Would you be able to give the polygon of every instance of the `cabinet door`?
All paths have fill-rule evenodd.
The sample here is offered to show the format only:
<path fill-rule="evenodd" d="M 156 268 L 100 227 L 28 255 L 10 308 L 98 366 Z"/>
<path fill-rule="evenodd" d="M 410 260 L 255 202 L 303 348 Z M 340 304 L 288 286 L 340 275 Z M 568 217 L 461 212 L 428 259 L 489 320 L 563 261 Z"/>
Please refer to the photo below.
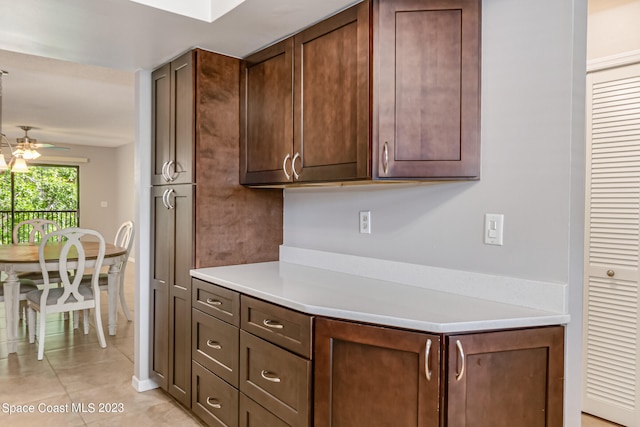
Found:
<path fill-rule="evenodd" d="M 480 0 L 397 0 L 378 2 L 379 7 L 374 12 L 374 28 L 376 53 L 374 73 L 377 77 L 374 87 L 379 91 L 375 96 L 374 116 L 379 118 L 374 129 L 374 145 L 376 149 L 374 165 L 376 178 L 478 178 L 480 166 Z"/>
<path fill-rule="evenodd" d="M 178 185 L 158 186 L 152 188 L 151 289 L 153 333 L 152 337 L 153 343 L 152 368 L 156 381 L 185 405 L 189 406 L 191 352 L 191 284 L 189 271 L 192 267 L 193 225 L 192 219 L 193 205 L 193 185 Z"/>
<path fill-rule="evenodd" d="M 193 196 L 194 186 L 188 184 L 168 186 L 170 193 L 165 197 L 169 205 L 173 223 L 173 242 L 166 248 L 170 253 L 170 259 L 171 271 L 169 289 L 169 377 L 168 390 L 171 395 L 187 407 L 190 405 L 191 377 L 191 278 L 189 272 L 193 267 Z"/>
<path fill-rule="evenodd" d="M 297 34 L 294 39 L 294 83 L 294 166 L 298 181 L 334 181 L 366 178 L 369 173 L 369 95 L 370 1 L 365 1 Z"/>
<path fill-rule="evenodd" d="M 192 182 L 194 177 L 193 165 L 194 129 L 194 53 L 190 51 L 168 64 L 152 72 L 152 169 L 152 185 L 159 185 L 168 183 L 179 184 Z"/>
<path fill-rule="evenodd" d="M 283 183 L 291 180 L 292 176 L 291 168 L 293 140 L 292 108 L 293 80 L 293 39 L 286 39 L 243 60 L 240 69 L 240 118 L 241 147 L 240 160 L 241 168 L 239 181 L 243 184 L 252 184 Z"/>
<path fill-rule="evenodd" d="M 171 121 L 173 125 L 171 135 L 173 139 L 171 147 L 173 151 L 171 159 L 175 163 L 167 166 L 167 173 L 171 178 L 171 183 L 176 184 L 190 183 L 194 181 L 194 167 L 193 169 L 195 130 L 195 107 L 194 92 L 195 88 L 194 69 L 195 54 L 191 51 L 171 62 L 171 76 L 173 101 L 171 105 L 172 109 Z"/>
<path fill-rule="evenodd" d="M 460 427 L 468 426 L 481 427 L 563 427 L 564 331 L 563 326 L 452 336 L 447 337 L 447 348 L 448 356 L 447 379 L 446 425 Z"/>
<path fill-rule="evenodd" d="M 168 161 L 171 155 L 170 143 L 171 125 L 171 75 L 170 64 L 168 63 L 163 66 L 152 73 L 152 124 L 151 165 L 152 169 L 151 184 L 158 185 L 164 184 L 166 180 L 163 175 Z"/>
<path fill-rule="evenodd" d="M 152 350 L 151 367 L 154 379 L 162 389 L 167 390 L 167 385 L 169 366 L 168 352 L 169 322 L 169 292 L 171 256 L 169 249 L 173 244 L 173 224 L 172 213 L 167 207 L 165 198 L 169 187 L 165 186 L 152 187 L 151 194 L 151 266 L 150 270 L 151 282 L 151 311 L 150 320 L 153 329 L 152 336 Z"/>
<path fill-rule="evenodd" d="M 315 359 L 314 378 L 315 382 L 314 405 L 315 427 L 358 427 L 385 426 L 404 427 L 425 426 L 434 427 L 439 425 L 440 367 L 440 336 L 318 318 L 316 322 L 315 339 Z"/>

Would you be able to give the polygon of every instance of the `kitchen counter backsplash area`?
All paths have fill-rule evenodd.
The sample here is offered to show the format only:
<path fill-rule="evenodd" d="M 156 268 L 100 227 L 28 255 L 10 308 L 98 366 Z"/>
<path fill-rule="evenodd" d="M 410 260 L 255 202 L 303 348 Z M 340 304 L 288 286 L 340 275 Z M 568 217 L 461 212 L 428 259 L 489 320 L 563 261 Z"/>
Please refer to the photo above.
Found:
<path fill-rule="evenodd" d="M 527 307 L 540 310 L 561 313 L 568 313 L 568 284 L 562 284 L 456 270 L 350 255 L 299 248 L 281 245 L 279 256 L 280 261 L 376 279 L 388 281 L 482 299 Z"/>
<path fill-rule="evenodd" d="M 280 246 L 280 261 L 232 266 L 193 269 L 190 273 L 193 277 L 309 314 L 318 315 L 440 333 L 539 326 L 568 323 L 570 319 L 565 308 L 566 286 L 432 268 L 408 264 Z"/>

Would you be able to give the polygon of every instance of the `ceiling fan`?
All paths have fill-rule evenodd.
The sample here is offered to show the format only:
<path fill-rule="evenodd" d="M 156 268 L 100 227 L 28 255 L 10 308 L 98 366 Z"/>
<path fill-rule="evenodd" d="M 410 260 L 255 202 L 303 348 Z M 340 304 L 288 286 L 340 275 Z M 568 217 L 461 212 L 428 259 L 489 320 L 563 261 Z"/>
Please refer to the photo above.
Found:
<path fill-rule="evenodd" d="M 22 154 L 22 157 L 27 160 L 34 159 L 40 157 L 40 153 L 36 150 L 39 148 L 45 148 L 68 149 L 65 147 L 57 147 L 53 144 L 47 143 L 38 143 L 36 139 L 29 137 L 28 132 L 33 129 L 35 129 L 34 127 L 25 125 L 18 126 L 25 132 L 24 136 L 16 139 L 17 143 L 14 150 L 14 153 Z"/>
<path fill-rule="evenodd" d="M 0 143 L 0 151 L 3 146 L 10 148 L 11 158 L 8 164 L 5 160 L 4 155 L 0 152 L 0 172 L 7 170 L 11 166 L 12 172 L 27 172 L 28 168 L 26 161 L 38 159 L 41 155 L 37 150 L 41 148 L 52 148 L 64 150 L 69 149 L 65 147 L 57 147 L 53 144 L 47 143 L 38 143 L 36 139 L 28 136 L 28 131 L 35 128 L 26 125 L 19 126 L 25 133 L 25 135 L 16 139 L 16 145 L 11 145 L 4 134 L 1 135 L 2 139 L 2 143 Z"/>

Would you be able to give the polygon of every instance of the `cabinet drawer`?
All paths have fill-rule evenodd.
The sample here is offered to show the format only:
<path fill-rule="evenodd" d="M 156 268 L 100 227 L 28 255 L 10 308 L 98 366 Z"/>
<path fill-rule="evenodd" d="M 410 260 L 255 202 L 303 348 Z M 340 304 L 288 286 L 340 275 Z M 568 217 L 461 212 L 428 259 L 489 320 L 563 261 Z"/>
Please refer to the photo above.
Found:
<path fill-rule="evenodd" d="M 290 427 L 290 425 L 281 420 L 258 404 L 240 392 L 240 406 L 239 427 Z"/>
<path fill-rule="evenodd" d="M 242 329 L 307 358 L 311 358 L 311 341 L 313 322 L 313 317 L 282 307 L 249 297 L 242 295 L 241 300 L 242 314 L 241 318 L 242 324 Z"/>
<path fill-rule="evenodd" d="M 197 279 L 193 278 L 192 307 L 200 310 L 210 315 L 239 327 L 240 317 L 240 298 L 238 293 L 216 285 Z"/>
<path fill-rule="evenodd" d="M 240 390 L 259 404 L 292 426 L 307 426 L 310 419 L 310 410 L 311 362 L 241 330 L 240 335 Z"/>
<path fill-rule="evenodd" d="M 239 329 L 234 326 L 217 319 L 195 309 L 192 309 L 192 359 L 196 361 L 215 374 L 232 385 L 238 387 L 238 361 Z"/>
<path fill-rule="evenodd" d="M 238 427 L 238 422 L 239 394 L 238 390 L 234 388 L 204 368 L 196 362 L 192 362 L 192 410 L 196 414 L 210 426 L 221 427 Z"/>

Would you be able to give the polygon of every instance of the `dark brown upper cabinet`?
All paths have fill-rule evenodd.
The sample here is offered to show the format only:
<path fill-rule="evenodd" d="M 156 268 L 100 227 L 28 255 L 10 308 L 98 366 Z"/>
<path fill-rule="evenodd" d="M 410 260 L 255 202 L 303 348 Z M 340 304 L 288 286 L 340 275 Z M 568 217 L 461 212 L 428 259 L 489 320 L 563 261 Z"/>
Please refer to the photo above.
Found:
<path fill-rule="evenodd" d="M 293 144 L 292 104 L 293 100 L 293 39 L 289 38 L 269 47 L 243 60 L 240 69 L 240 133 L 241 137 L 240 156 L 240 183 L 245 184 L 278 183 L 290 181 Z M 289 172 L 286 176 L 283 171 L 288 162 Z"/>
<path fill-rule="evenodd" d="M 480 0 L 396 0 L 378 2 L 374 10 L 374 76 L 377 76 L 374 87 L 373 118 L 374 178 L 478 179 L 480 171 Z"/>
<path fill-rule="evenodd" d="M 480 0 L 366 0 L 244 60 L 241 67 L 241 183 L 251 185 L 270 185 L 383 180 L 478 179 L 480 169 Z"/>
<path fill-rule="evenodd" d="M 152 73 L 152 106 L 153 110 L 152 119 L 152 174 L 151 181 L 152 185 L 193 183 L 195 177 L 193 167 L 195 129 L 194 124 L 194 52 L 190 51 L 163 66 Z"/>

